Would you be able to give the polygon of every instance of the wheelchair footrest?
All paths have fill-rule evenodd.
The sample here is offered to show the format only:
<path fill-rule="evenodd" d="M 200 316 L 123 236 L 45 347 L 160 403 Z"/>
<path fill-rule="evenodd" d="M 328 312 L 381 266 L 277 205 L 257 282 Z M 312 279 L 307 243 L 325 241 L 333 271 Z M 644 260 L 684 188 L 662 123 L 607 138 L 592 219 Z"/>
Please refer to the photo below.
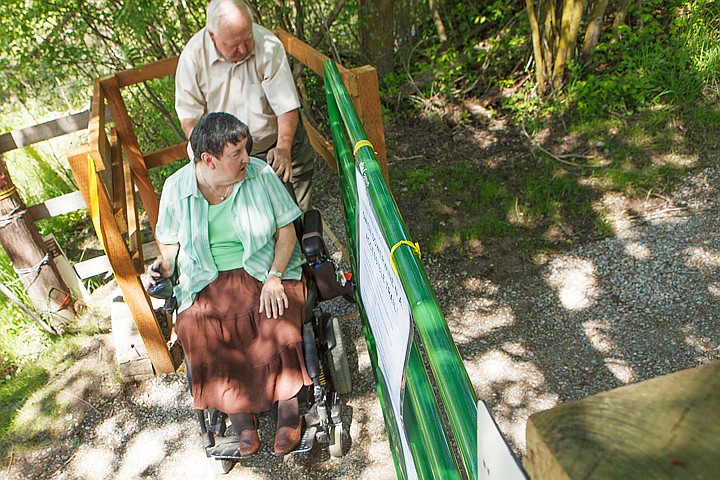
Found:
<path fill-rule="evenodd" d="M 241 458 L 239 454 L 239 444 L 238 437 L 233 435 L 228 437 L 216 437 L 216 442 L 215 446 L 206 449 L 206 455 L 215 459 L 238 460 Z"/>
<path fill-rule="evenodd" d="M 304 429 L 300 442 L 296 448 L 290 453 L 300 453 L 307 452 L 311 450 L 315 442 L 317 427 L 313 426 L 309 426 Z"/>
<path fill-rule="evenodd" d="M 219 460 L 241 460 L 239 453 L 239 444 L 238 437 L 234 435 L 226 437 L 216 437 L 216 442 L 215 446 L 206 449 L 206 456 Z M 316 439 L 317 427 L 313 425 L 303 428 L 300 441 L 298 445 L 290 454 L 303 453 L 310 451 L 314 445 Z"/>

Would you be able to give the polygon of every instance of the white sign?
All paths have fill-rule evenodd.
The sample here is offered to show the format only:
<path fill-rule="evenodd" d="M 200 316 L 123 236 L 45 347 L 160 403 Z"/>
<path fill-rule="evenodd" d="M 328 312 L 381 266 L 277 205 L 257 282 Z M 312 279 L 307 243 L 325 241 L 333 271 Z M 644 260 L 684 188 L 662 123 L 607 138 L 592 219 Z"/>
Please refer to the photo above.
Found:
<path fill-rule="evenodd" d="M 478 480 L 527 480 L 525 473 L 495 423 L 487 406 L 483 401 L 479 401 L 477 412 L 477 435 L 478 457 Z"/>
<path fill-rule="evenodd" d="M 397 420 L 404 460 L 407 479 L 416 479 L 417 475 L 405 432 L 402 411 L 404 376 L 410 344 L 411 328 L 411 310 L 400 280 L 391 266 L 390 250 L 380 228 L 367 191 L 366 179 L 360 169 L 364 166 L 361 162 L 356 172 L 358 199 L 359 286 L 361 299 L 376 343 L 379 366 L 387 386 L 393 411 Z"/>

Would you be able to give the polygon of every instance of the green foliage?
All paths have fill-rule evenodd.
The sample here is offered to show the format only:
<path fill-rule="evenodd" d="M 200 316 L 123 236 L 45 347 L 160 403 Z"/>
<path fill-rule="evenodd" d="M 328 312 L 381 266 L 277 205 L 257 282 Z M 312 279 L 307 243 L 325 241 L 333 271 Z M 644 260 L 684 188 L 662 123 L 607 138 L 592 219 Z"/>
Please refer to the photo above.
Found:
<path fill-rule="evenodd" d="M 429 8 L 416 13 L 416 25 L 412 39 L 407 45 L 401 45 L 397 52 L 395 73 L 385 76 L 383 93 L 385 104 L 395 111 L 408 111 L 419 105 L 426 107 L 429 99 L 437 96 L 459 100 L 465 97 L 480 96 L 488 92 L 501 89 L 504 83 L 512 85 L 516 82 L 517 67 L 523 63 L 528 47 L 528 36 L 516 27 L 524 21 L 524 10 L 522 5 L 507 0 L 479 3 L 456 0 L 443 3 L 442 16 L 448 37 L 446 42 L 440 42 Z"/>
<path fill-rule="evenodd" d="M 0 358 L 2 362 L 0 366 L 4 378 L 36 359 L 51 343 L 50 338 L 29 318 L 15 305 L 8 300 L 4 295 L 0 295 Z M 32 305 L 23 286 L 13 272 L 11 263 L 6 253 L 0 250 L 0 281 L 11 289 L 15 295 L 27 305 Z"/>
<path fill-rule="evenodd" d="M 678 30 L 682 32 L 689 52 L 691 52 L 693 66 L 702 79 L 706 89 L 713 92 L 716 97 L 720 94 L 720 3 L 713 0 L 696 0 L 686 4 L 684 14 L 679 16 L 676 20 Z"/>
<path fill-rule="evenodd" d="M 119 70 L 130 68 L 179 54 L 183 45 L 201 25 L 205 2 L 200 0 L 187 0 L 181 3 L 170 0 L 137 0 L 130 2 L 68 0 L 64 2 L 10 0 L 0 3 L 0 28 L 3 32 L 3 56 L 0 62 L 0 82 L 9 87 L 0 94 L 0 102 L 4 103 L 15 96 L 19 98 L 39 98 L 48 105 L 61 106 L 64 101 L 84 96 L 87 102 L 89 86 L 94 78 Z"/>
<path fill-rule="evenodd" d="M 42 387 L 49 377 L 49 371 L 43 367 L 35 366 L 29 366 L 14 377 L 11 382 L 6 380 L 0 381 L 0 438 L 6 438 L 7 433 L 11 428 L 13 421 L 21 408 L 32 394 Z M 6 448 L 0 440 L 0 452 Z"/>
<path fill-rule="evenodd" d="M 643 2 L 640 11 L 634 13 L 641 17 L 643 22 L 641 28 L 625 25 L 620 28 L 621 41 L 600 43 L 588 65 L 572 63 L 568 66 L 567 98 L 581 120 L 604 116 L 609 113 L 631 114 L 650 105 L 664 105 L 687 106 L 698 102 L 701 98 L 704 88 L 713 87 L 717 90 L 718 78 L 718 54 L 720 42 L 720 26 L 717 3 L 701 0 L 690 2 Z"/>

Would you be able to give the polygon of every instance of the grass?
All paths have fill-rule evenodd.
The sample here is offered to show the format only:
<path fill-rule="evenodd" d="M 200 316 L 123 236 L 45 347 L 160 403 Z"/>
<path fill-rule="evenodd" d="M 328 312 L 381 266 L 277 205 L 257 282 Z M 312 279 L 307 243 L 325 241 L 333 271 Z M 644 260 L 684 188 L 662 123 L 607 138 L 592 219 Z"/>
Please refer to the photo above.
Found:
<path fill-rule="evenodd" d="M 60 373 L 69 371 L 77 359 L 78 349 L 92 336 L 107 331 L 98 325 L 95 313 L 90 311 L 78 318 L 73 332 L 56 338 L 35 354 L 16 358 L 19 363 L 15 364 L 0 381 L 0 457 L 9 446 L 25 448 L 40 443 L 44 443 L 63 430 L 70 407 L 66 399 L 60 397 L 61 391 L 72 388 L 72 385 L 63 383 L 61 387 L 51 386 L 50 381 Z M 19 336 L 36 335 L 44 336 L 33 324 L 24 324 L 20 328 L 24 334 Z M 12 350 L 5 342 L 2 346 L 3 351 Z"/>
<path fill-rule="evenodd" d="M 454 248 L 464 250 L 469 242 L 509 239 L 527 246 L 530 256 L 540 250 L 563 248 L 580 240 L 602 238 L 614 234 L 602 201 L 608 194 L 621 194 L 630 198 L 643 199 L 655 194 L 670 196 L 680 180 L 691 170 L 711 163 L 717 153 L 717 140 L 720 129 L 719 106 L 701 100 L 697 104 L 680 107 L 665 104 L 651 105 L 633 115 L 614 115 L 585 119 L 577 117 L 569 125 L 549 127 L 558 145 L 573 141 L 572 151 L 587 154 L 570 161 L 574 166 L 533 148 L 527 143 L 507 153 L 466 146 L 457 149 L 445 159 L 435 162 L 395 162 L 391 174 L 391 186 L 404 209 L 422 213 L 421 224 L 408 224 L 411 231 L 429 252 L 439 253 Z M 511 127 L 505 134 L 517 144 L 523 136 Z M 499 167 L 492 167 L 492 160 L 502 156 L 513 157 Z M 434 120 L 430 120 L 431 128 L 441 131 Z M 445 134 L 452 135 L 450 127 Z"/>

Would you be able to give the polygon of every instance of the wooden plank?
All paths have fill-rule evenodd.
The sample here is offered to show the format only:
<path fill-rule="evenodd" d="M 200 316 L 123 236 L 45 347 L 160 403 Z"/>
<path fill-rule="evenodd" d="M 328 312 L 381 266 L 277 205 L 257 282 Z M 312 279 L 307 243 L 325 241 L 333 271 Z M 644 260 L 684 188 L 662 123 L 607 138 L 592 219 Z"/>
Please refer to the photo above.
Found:
<path fill-rule="evenodd" d="M 0 153 L 2 153 L 16 149 L 26 147 L 42 141 L 46 141 L 58 137 L 79 131 L 88 129 L 90 117 L 90 109 L 83 111 L 36 125 L 12 131 L 0 135 Z M 111 121 L 111 117 L 110 113 L 106 111 L 105 113 L 107 121 Z"/>
<path fill-rule="evenodd" d="M 175 368 L 149 297 L 142 284 L 135 270 L 125 241 L 114 220 L 110 199 L 103 185 L 99 183 L 99 191 L 98 200 L 101 226 L 105 242 L 104 247 L 106 251 L 111 253 L 109 258 L 115 278 L 123 294 L 124 300 L 131 312 L 138 330 L 148 351 L 148 355 L 155 369 L 156 374 L 173 372 Z M 68 156 L 69 161 L 79 188 L 87 204 L 91 204 L 90 199 L 87 156 L 89 148 L 74 149 Z"/>
<path fill-rule="evenodd" d="M 73 298 L 77 300 L 83 300 L 87 306 L 90 301 L 90 295 L 78 276 L 76 271 L 69 262 L 62 248 L 58 243 L 53 234 L 43 235 L 43 241 L 48 251 L 51 255 L 59 272 L 65 283 L 73 294 Z"/>
<path fill-rule="evenodd" d="M 323 65 L 329 58 L 309 45 L 282 29 L 277 28 L 272 31 L 282 42 L 287 53 L 298 60 L 317 74 L 323 77 Z M 353 73 L 345 67 L 338 65 L 338 69 L 345 83 L 349 93 L 353 97 L 357 96 L 359 91 L 357 81 Z"/>
<path fill-rule="evenodd" d="M 715 363 L 683 371 L 605 392 L 534 414 L 530 418 L 527 425 L 527 455 L 522 462 L 532 479 L 582 479 L 586 480 L 615 479 L 666 479 L 717 478 L 720 467 L 720 364 Z"/>
<path fill-rule="evenodd" d="M 308 121 L 303 119 L 304 125 L 306 129 L 311 145 L 334 171 L 337 171 L 337 165 L 334 153 L 334 148 Z"/>
<path fill-rule="evenodd" d="M 122 153 L 117 141 L 117 137 L 116 128 L 111 128 L 111 165 L 112 177 L 111 175 L 112 185 L 111 196 L 114 216 L 119 227 L 120 232 L 124 234 L 128 232 L 128 226 L 126 205 L 125 196 L 125 180 L 124 175 Z"/>
<path fill-rule="evenodd" d="M 101 86 L 101 79 L 95 79 L 93 85 L 93 94 L 88 128 L 89 130 L 89 141 L 91 148 L 89 153 L 95 162 L 97 171 L 103 171 L 110 168 L 110 150 L 105 128 L 107 120 L 106 116 L 105 99 Z"/>
<path fill-rule="evenodd" d="M 40 204 L 34 205 L 27 209 L 32 219 L 36 222 L 40 220 L 72 212 L 86 207 L 82 195 L 78 190 L 46 201 Z"/>
<path fill-rule="evenodd" d="M 154 152 L 144 156 L 146 168 L 150 169 L 164 165 L 187 157 L 187 141 Z"/>
<path fill-rule="evenodd" d="M 134 377 L 137 375 L 148 375 L 152 376 L 153 372 L 152 365 L 149 359 L 147 350 L 136 326 L 129 308 L 120 296 L 112 301 L 111 312 L 111 326 L 115 349 L 115 354 L 116 360 L 121 369 L 122 377 Z"/>
<path fill-rule="evenodd" d="M 86 279 L 94 276 L 112 271 L 112 267 L 106 254 L 74 264 L 74 268 L 80 279 Z M 149 260 L 156 258 L 159 254 L 156 243 L 154 241 L 143 244 L 143 258 Z"/>
<path fill-rule="evenodd" d="M 142 203 L 147 213 L 150 225 L 154 234 L 158 216 L 158 202 L 131 122 L 123 99 L 120 92 L 116 77 L 106 77 L 102 82 L 102 88 L 112 112 L 120 142 L 124 150 L 136 183 Z"/>
<path fill-rule="evenodd" d="M 389 181 L 389 176 L 387 162 L 386 146 L 382 118 L 382 109 L 379 94 L 379 83 L 376 69 L 369 66 L 364 66 L 352 69 L 357 78 L 359 93 L 358 97 L 353 98 L 354 105 L 366 132 L 368 139 L 373 146 L 377 158 L 386 179 Z"/>
<path fill-rule="evenodd" d="M 142 247 L 142 241 L 140 223 L 140 219 L 138 211 L 138 207 L 135 196 L 135 185 L 128 161 L 121 161 L 123 173 L 123 177 L 125 184 L 123 190 L 125 193 L 123 201 L 128 227 L 128 240 L 131 257 L 137 273 L 141 275 L 144 271 L 144 265 Z M 121 151 L 117 153 L 121 156 Z"/>
<path fill-rule="evenodd" d="M 90 113 L 87 109 L 81 112 L 26 128 L 16 130 L 0 135 L 0 153 L 5 152 L 24 147 L 40 142 L 81 130 L 87 129 Z"/>
<path fill-rule="evenodd" d="M 80 279 L 84 280 L 103 273 L 112 272 L 112 268 L 107 255 L 103 255 L 74 264 L 73 267 L 77 273 Z"/>
<path fill-rule="evenodd" d="M 118 89 L 123 87 L 163 77 L 170 75 L 174 75 L 177 67 L 179 57 L 175 56 L 152 63 L 138 68 L 116 72 L 115 76 L 117 79 Z"/>

